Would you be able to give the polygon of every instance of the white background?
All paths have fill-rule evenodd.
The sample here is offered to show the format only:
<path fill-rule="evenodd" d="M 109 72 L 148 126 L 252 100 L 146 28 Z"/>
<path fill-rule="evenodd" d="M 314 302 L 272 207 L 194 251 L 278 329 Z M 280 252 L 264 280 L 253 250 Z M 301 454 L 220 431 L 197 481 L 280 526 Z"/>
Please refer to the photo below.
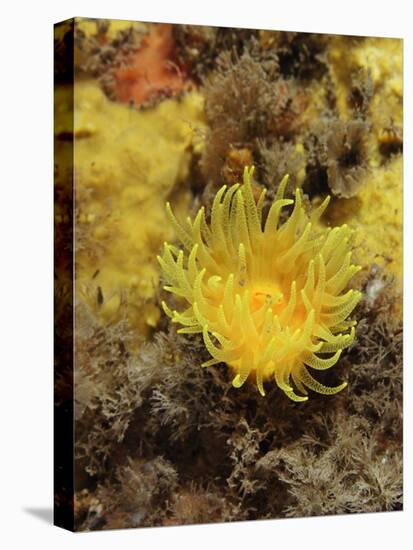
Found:
<path fill-rule="evenodd" d="M 22 2 L 16 1 L 2 5 L 0 36 L 0 137 L 0 415 L 0 546 L 5 549 L 24 548 L 60 549 L 73 548 L 152 548 L 204 549 L 212 546 L 242 548 L 326 548 L 387 549 L 391 547 L 404 548 L 410 546 L 413 520 L 412 507 L 412 395 L 411 309 L 412 297 L 411 240 L 407 233 L 412 230 L 410 215 L 412 200 L 411 124 L 412 116 L 412 33 L 407 1 L 356 0 L 298 1 L 253 0 L 242 6 L 240 2 L 203 0 L 135 1 L 111 0 Z M 405 352 L 405 512 L 296 520 L 250 522 L 225 525 L 134 530 L 73 535 L 51 525 L 52 481 L 52 96 L 52 23 L 75 16 L 83 16 L 209 24 L 258 28 L 401 37 L 405 38 L 405 120 L 411 123 L 405 126 L 405 313 L 407 341 Z"/>

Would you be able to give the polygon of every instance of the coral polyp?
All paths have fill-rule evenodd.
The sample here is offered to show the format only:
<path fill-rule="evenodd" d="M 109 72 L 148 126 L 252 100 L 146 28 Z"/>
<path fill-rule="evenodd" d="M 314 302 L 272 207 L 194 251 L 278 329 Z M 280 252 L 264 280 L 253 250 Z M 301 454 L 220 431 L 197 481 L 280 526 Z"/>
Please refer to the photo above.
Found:
<path fill-rule="evenodd" d="M 206 348 L 212 357 L 203 366 L 225 363 L 234 371 L 233 386 L 240 388 L 251 374 L 261 394 L 265 395 L 264 382 L 272 378 L 291 400 L 307 401 L 309 389 L 321 394 L 335 394 L 346 386 L 346 382 L 334 387 L 326 386 L 315 379 L 308 369 L 325 370 L 336 364 L 343 350 L 354 342 L 356 321 L 347 319 L 361 298 L 361 292 L 347 288 L 352 277 L 360 268 L 351 262 L 350 228 L 346 225 L 325 229 L 317 222 L 328 204 L 329 197 L 309 215 L 304 208 L 301 191 L 295 190 L 295 199 L 283 198 L 288 177 L 284 176 L 269 210 L 264 208 L 266 189 L 262 190 L 256 202 L 251 183 L 254 168 L 244 168 L 243 185 L 222 186 L 214 198 L 209 224 L 206 219 L 205 208 L 200 208 L 194 220 L 188 218 L 184 224 L 178 223 L 168 203 L 167 210 L 182 248 L 165 242 L 162 257 L 158 257 L 166 284 L 164 288 L 177 297 L 177 303 L 182 303 L 181 311 L 173 310 L 164 302 L 164 310 L 174 323 L 180 324 L 179 333 L 202 333 Z M 286 207 L 290 208 L 290 216 L 284 216 Z"/>

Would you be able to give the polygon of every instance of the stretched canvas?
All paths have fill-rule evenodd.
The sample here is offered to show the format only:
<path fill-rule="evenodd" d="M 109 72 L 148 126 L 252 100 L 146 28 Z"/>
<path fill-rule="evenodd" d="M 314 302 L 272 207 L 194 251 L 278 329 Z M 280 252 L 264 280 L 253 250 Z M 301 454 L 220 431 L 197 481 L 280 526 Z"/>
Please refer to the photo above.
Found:
<path fill-rule="evenodd" d="M 402 40 L 398 39 L 96 19 L 75 18 L 55 25 L 55 524 L 76 531 L 84 531 L 402 510 L 402 205 L 403 135 Z"/>

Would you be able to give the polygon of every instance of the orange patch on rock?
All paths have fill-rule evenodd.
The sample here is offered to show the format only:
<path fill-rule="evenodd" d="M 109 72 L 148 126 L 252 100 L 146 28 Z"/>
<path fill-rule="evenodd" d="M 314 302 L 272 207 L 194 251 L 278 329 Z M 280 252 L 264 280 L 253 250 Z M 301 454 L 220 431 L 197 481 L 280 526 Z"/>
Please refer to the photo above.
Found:
<path fill-rule="evenodd" d="M 178 66 L 176 62 L 175 45 L 170 24 L 158 24 L 152 26 L 148 35 L 143 38 L 139 50 L 132 55 L 130 63 L 127 67 L 118 68 L 115 72 L 115 94 L 119 101 L 140 105 L 159 95 L 172 96 L 176 95 L 180 92 L 188 89 L 191 85 L 185 68 Z"/>

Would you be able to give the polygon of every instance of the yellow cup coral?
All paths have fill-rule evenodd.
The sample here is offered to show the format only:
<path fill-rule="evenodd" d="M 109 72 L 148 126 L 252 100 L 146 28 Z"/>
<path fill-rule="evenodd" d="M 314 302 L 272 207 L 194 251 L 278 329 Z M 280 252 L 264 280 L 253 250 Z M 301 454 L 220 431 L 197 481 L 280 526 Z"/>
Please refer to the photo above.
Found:
<path fill-rule="evenodd" d="M 178 333 L 202 333 L 205 345 L 212 357 L 204 366 L 225 362 L 235 371 L 233 385 L 240 388 L 251 373 L 255 374 L 258 390 L 265 396 L 263 381 L 273 377 L 279 387 L 294 401 L 308 400 L 308 388 L 321 394 L 335 394 L 346 386 L 327 387 L 313 378 L 308 369 L 325 370 L 336 364 L 342 351 L 354 341 L 356 321 L 346 320 L 361 298 L 361 293 L 351 289 L 343 293 L 351 278 L 361 268 L 351 264 L 350 231 L 348 225 L 316 231 L 314 225 L 328 204 L 329 197 L 309 217 L 303 209 L 301 191 L 296 189 L 295 200 L 283 198 L 288 176 L 282 180 L 267 216 L 263 216 L 265 188 L 256 203 L 251 186 L 252 169 L 245 168 L 243 185 L 223 186 L 216 195 L 212 207 L 210 224 L 206 222 L 204 206 L 200 209 L 193 222 L 189 217 L 184 225 L 177 222 L 168 203 L 167 210 L 184 250 L 165 242 L 162 257 L 157 257 L 167 284 L 164 288 L 188 303 L 182 312 L 173 311 L 163 302 L 164 309 L 173 322 L 182 325 Z M 279 223 L 282 208 L 295 204 L 285 223 Z"/>

